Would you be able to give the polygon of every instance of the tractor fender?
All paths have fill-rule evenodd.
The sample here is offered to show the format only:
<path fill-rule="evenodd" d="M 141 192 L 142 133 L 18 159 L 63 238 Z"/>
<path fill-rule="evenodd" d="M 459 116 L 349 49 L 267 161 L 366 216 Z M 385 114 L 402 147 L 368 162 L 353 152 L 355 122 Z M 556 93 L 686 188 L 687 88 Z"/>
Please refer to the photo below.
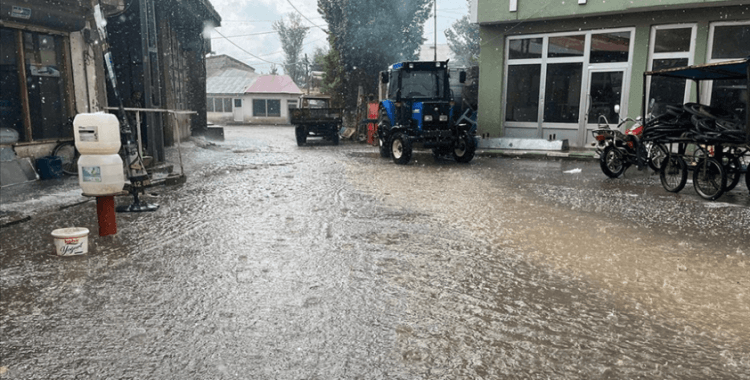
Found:
<path fill-rule="evenodd" d="M 392 124 L 396 119 L 396 107 L 393 101 L 387 99 L 382 101 L 380 107 L 384 109 L 385 109 L 386 112 Z"/>

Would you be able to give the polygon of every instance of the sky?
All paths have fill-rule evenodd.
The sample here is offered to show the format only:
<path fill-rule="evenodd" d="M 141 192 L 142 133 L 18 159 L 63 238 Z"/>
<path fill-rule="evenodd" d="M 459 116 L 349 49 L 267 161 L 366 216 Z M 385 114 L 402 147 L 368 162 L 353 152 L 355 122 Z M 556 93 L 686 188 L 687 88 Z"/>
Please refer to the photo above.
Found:
<path fill-rule="evenodd" d="M 286 17 L 290 12 L 299 12 L 304 16 L 302 22 L 308 26 L 312 26 L 304 42 L 303 51 L 311 57 L 316 47 L 327 47 L 326 34 L 322 31 L 327 29 L 327 25 L 317 11 L 317 0 L 209 0 L 222 19 L 221 26 L 210 32 L 212 41 L 212 51 L 216 54 L 226 54 L 254 67 L 258 73 L 268 73 L 274 63 L 283 73 L 283 53 L 278 34 L 271 28 L 274 22 Z M 454 22 L 469 12 L 466 0 L 437 0 L 437 44 L 446 44 L 445 32 Z M 432 16 L 425 23 L 424 32 L 425 44 L 434 44 L 435 20 Z"/>

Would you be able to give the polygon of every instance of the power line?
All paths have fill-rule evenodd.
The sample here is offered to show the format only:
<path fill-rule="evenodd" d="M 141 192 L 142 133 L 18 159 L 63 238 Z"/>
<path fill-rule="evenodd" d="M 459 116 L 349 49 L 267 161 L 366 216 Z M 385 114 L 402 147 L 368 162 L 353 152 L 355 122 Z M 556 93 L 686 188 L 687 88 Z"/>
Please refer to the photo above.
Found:
<path fill-rule="evenodd" d="M 223 37 L 212 37 L 212 39 L 231 38 L 239 37 L 254 36 L 259 35 L 274 34 L 278 32 L 273 31 L 269 31 L 267 32 L 261 32 L 248 34 L 231 36 Z"/>
<path fill-rule="evenodd" d="M 312 26 L 317 27 L 326 33 L 330 33 L 321 27 L 322 26 L 316 25 L 293 5 L 290 0 L 287 0 L 287 1 L 292 8 L 310 23 Z"/>
<path fill-rule="evenodd" d="M 229 38 L 225 36 L 220 32 L 215 29 L 213 30 L 233 45 L 247 54 L 260 60 L 266 62 L 274 64 L 282 65 L 282 64 L 266 60 L 255 55 L 249 52 L 233 42 L 233 41 L 229 40 Z"/>

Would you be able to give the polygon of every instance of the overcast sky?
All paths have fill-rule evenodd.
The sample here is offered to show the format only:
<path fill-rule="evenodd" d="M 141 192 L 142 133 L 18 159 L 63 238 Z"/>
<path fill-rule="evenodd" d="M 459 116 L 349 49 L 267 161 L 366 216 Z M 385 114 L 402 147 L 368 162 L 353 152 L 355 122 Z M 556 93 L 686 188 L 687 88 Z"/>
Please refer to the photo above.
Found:
<path fill-rule="evenodd" d="M 327 47 L 326 35 L 321 29 L 327 29 L 327 26 L 317 11 L 317 0 L 209 0 L 222 18 L 222 25 L 211 33 L 212 43 L 212 51 L 218 54 L 226 54 L 246 63 L 255 68 L 258 73 L 268 73 L 273 62 L 282 70 L 283 54 L 278 36 L 272 29 L 273 22 L 279 20 L 290 12 L 301 12 L 309 21 L 303 18 L 303 23 L 309 26 L 311 23 L 320 27 L 312 27 L 305 40 L 304 52 L 311 56 L 316 46 Z M 467 0 L 437 0 L 437 44 L 446 44 L 444 32 L 457 20 L 468 13 Z M 424 27 L 426 43 L 431 45 L 434 41 L 434 18 L 430 17 Z M 221 36 L 227 36 L 231 43 Z"/>

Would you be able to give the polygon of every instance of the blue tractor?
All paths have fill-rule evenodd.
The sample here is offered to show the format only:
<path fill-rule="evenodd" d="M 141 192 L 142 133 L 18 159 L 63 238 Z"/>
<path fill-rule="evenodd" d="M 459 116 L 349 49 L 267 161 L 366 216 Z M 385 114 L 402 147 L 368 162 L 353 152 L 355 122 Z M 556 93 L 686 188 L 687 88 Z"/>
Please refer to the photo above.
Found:
<path fill-rule="evenodd" d="M 413 149 L 431 149 L 435 157 L 452 155 L 458 163 L 468 163 L 473 159 L 476 147 L 473 125 L 457 123 L 459 109 L 454 102 L 449 83 L 448 62 L 431 62 L 405 62 L 397 63 L 389 67 L 388 71 L 381 72 L 381 82 L 387 85 L 387 97 L 380 102 L 378 118 L 377 133 L 381 156 L 385 158 L 391 157 L 396 164 L 404 165 L 410 161 Z M 466 73 L 461 71 L 459 83 L 465 83 Z"/>

